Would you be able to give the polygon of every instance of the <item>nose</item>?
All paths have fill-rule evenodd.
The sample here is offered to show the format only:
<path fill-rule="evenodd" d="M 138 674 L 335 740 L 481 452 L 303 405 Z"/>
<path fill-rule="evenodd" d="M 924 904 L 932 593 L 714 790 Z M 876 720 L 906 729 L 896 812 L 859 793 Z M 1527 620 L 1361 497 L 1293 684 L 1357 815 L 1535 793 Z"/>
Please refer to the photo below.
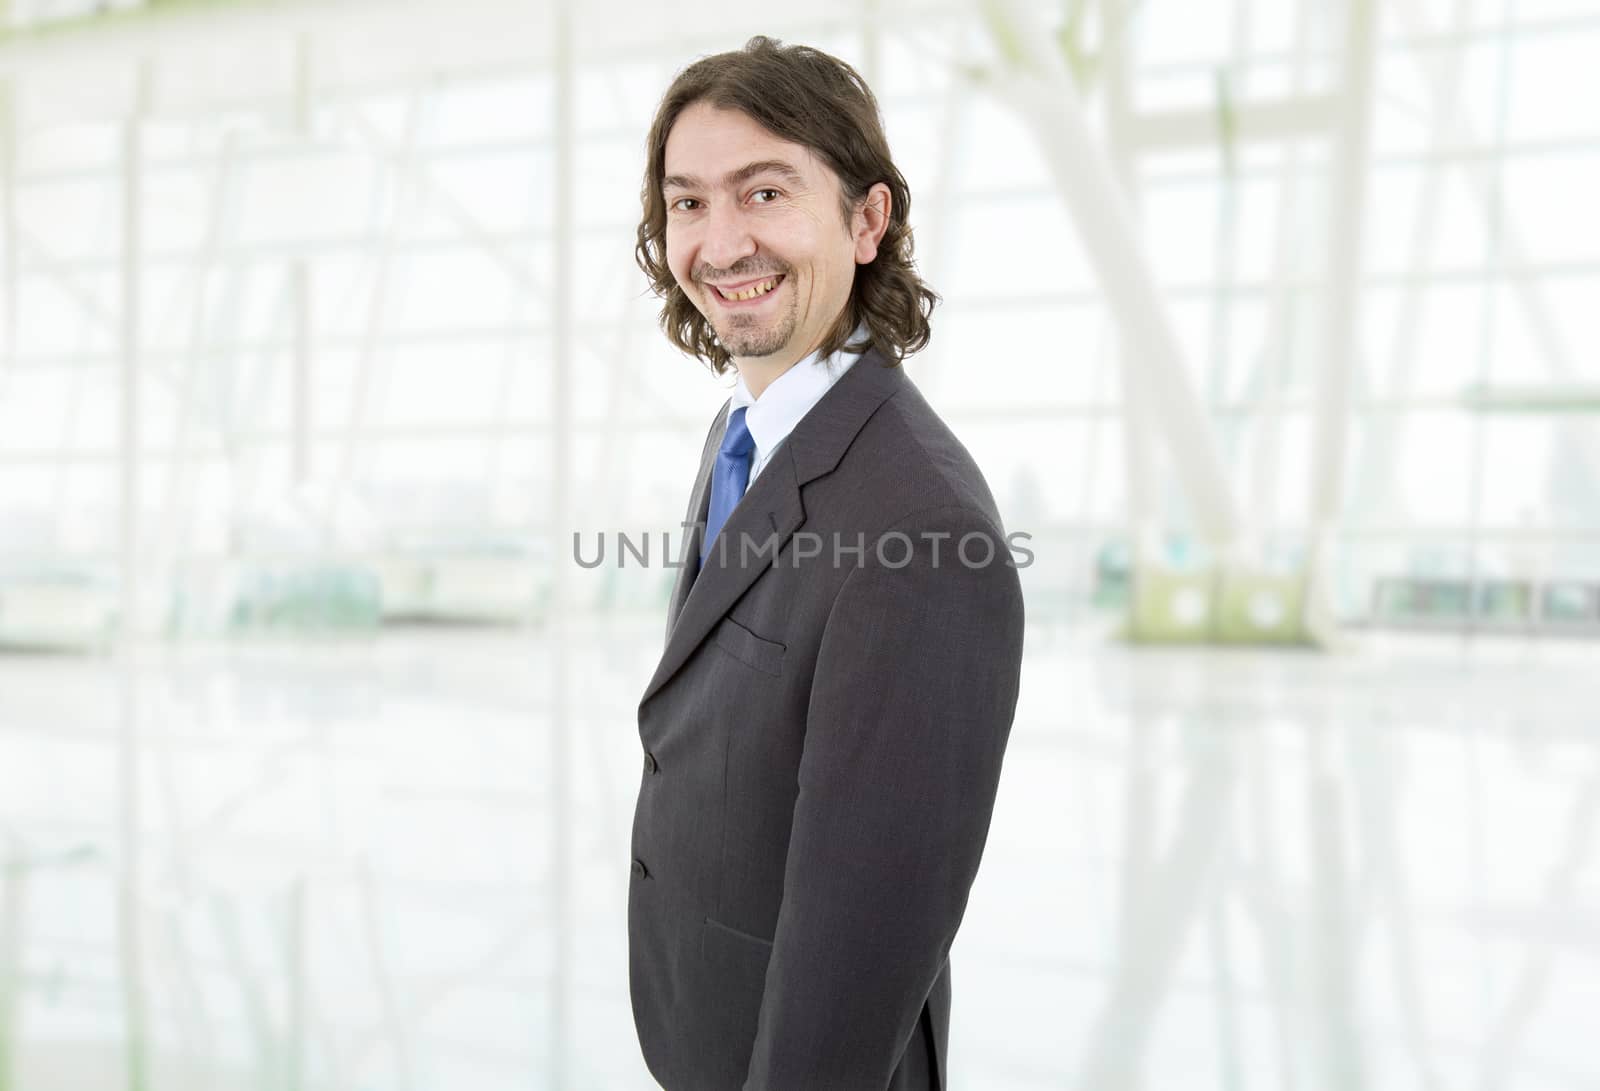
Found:
<path fill-rule="evenodd" d="M 739 209 L 718 203 L 712 206 L 707 215 L 700 256 L 703 262 L 719 270 L 729 269 L 742 259 L 755 253 L 756 247 L 745 218 Z"/>

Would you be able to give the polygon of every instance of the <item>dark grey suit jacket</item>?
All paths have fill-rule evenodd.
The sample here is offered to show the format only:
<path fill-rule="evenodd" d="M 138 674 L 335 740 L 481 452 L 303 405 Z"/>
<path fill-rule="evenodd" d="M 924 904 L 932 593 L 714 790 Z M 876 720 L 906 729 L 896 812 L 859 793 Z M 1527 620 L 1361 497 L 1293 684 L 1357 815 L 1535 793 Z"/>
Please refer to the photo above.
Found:
<path fill-rule="evenodd" d="M 730 516 L 712 556 L 696 578 L 699 530 L 691 535 L 669 609 L 666 648 L 637 709 L 645 762 L 633 825 L 629 917 L 631 1002 L 648 1069 L 668 1091 L 854 1091 L 944 1087 L 951 990 L 948 958 L 983 851 L 1018 691 L 1025 611 L 1014 559 L 989 489 L 972 459 L 905 374 L 872 349 L 835 383 L 782 443 Z M 710 477 L 728 411 L 725 404 L 708 433 L 686 521 L 704 525 Z"/>

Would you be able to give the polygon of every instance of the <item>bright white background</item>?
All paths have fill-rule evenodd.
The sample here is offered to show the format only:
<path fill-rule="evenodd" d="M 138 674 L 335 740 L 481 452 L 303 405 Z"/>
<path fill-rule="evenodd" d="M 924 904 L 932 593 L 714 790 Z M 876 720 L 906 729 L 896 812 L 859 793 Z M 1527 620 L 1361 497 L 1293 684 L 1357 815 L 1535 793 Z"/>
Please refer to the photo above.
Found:
<path fill-rule="evenodd" d="M 1327 570 L 1331 609 L 1359 640 L 1340 654 L 1179 648 L 1135 653 L 1108 635 L 1126 608 L 1130 537 L 1123 367 L 1112 308 L 1036 134 L 991 84 L 1008 62 L 988 6 L 899 0 L 775 9 L 494 2 L 121 4 L 93 19 L 82 4 L 12 2 L 0 70 L 0 1088 L 648 1088 L 628 1013 L 623 910 L 639 752 L 632 710 L 658 655 L 671 570 L 571 565 L 570 535 L 676 529 L 708 423 L 732 384 L 667 348 L 632 254 L 646 127 L 675 70 L 760 32 L 834 51 L 868 76 L 911 191 L 920 265 L 944 301 L 910 374 L 983 465 L 1009 528 L 1034 535 L 1024 691 L 989 850 L 956 951 L 951 1088 L 1576 1088 L 1600 1081 L 1585 1016 L 1600 1002 L 1594 653 L 1600 568 L 1600 118 L 1589 90 L 1600 58 L 1600 4 L 1583 0 L 1413 1 L 1378 8 L 1364 202 L 1357 225 L 1335 212 L 1345 5 L 1228 0 L 1018 5 L 1071 67 L 1099 153 L 1125 166 L 1123 191 L 1228 487 L 1268 568 L 1304 564 L 1314 525 L 1314 440 L 1325 368 L 1349 374 L 1348 431 Z M 1159 558 L 1179 569 L 1207 556 L 1175 456 L 1156 446 Z M 1350 359 L 1326 361 L 1329 246 L 1361 227 Z M 1229 140 L 1229 126 L 1288 99 L 1301 104 L 1278 138 Z"/>

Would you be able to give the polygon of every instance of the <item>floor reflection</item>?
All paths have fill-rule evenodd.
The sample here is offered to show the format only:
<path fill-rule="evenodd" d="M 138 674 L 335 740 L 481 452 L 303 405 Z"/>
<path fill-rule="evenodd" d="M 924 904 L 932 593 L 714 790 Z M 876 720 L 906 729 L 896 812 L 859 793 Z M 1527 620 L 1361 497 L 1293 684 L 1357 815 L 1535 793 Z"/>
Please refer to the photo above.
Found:
<path fill-rule="evenodd" d="M 391 631 L 374 642 L 266 644 L 145 652 L 128 663 L 52 658 L 0 658 L 0 1088 L 578 1089 L 651 1087 L 634 1041 L 627 996 L 625 915 L 629 826 L 639 767 L 633 708 L 660 646 L 659 618 L 578 622 L 562 633 Z M 1600 1087 L 1589 1039 L 1600 998 L 1600 873 L 1594 858 L 1600 795 L 1600 735 L 1593 647 L 1578 642 L 1369 638 L 1352 654 L 1126 649 L 1084 629 L 1031 629 L 1023 694 L 985 861 L 954 953 L 953 1090 Z"/>

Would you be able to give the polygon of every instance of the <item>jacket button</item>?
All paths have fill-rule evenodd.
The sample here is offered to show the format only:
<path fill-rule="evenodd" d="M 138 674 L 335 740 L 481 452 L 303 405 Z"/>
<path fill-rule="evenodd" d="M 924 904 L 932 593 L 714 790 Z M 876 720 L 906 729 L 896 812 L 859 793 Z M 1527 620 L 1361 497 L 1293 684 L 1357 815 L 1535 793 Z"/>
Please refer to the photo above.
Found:
<path fill-rule="evenodd" d="M 632 860 L 631 870 L 634 877 L 643 878 L 648 874 L 644 863 L 640 860 L 636 858 Z"/>
<path fill-rule="evenodd" d="M 658 764 L 652 753 L 647 751 L 644 756 L 644 767 L 647 773 L 654 774 L 658 772 Z"/>

